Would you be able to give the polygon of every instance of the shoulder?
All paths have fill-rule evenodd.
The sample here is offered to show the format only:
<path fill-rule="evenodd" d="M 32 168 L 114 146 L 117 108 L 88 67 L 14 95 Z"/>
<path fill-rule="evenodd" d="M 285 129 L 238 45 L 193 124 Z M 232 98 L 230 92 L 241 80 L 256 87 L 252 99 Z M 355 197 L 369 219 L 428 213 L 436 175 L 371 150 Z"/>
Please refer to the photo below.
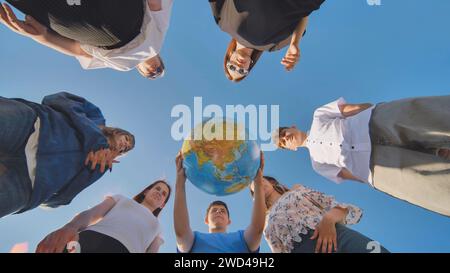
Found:
<path fill-rule="evenodd" d="M 108 195 L 104 198 L 107 199 L 111 199 L 117 203 L 125 201 L 134 201 L 130 199 L 129 198 L 124 196 L 125 195 L 117 194 L 111 195 L 113 194 L 109 195 Z"/>

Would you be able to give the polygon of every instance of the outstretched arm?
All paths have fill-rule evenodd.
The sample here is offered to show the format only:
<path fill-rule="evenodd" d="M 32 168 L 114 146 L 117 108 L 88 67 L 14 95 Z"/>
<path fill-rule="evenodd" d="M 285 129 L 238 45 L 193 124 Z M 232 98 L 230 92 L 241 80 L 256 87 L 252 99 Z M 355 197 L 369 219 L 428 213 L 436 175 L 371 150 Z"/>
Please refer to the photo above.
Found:
<path fill-rule="evenodd" d="M 15 32 L 19 34 L 30 38 L 41 44 L 67 55 L 75 57 L 79 57 L 81 56 L 90 58 L 92 56 L 87 53 L 81 48 L 80 43 L 74 40 L 64 37 L 53 32 L 48 31 L 48 29 L 33 18 L 27 14 L 24 22 L 18 19 L 9 5 L 4 2 L 0 7 L 0 22 Z"/>
<path fill-rule="evenodd" d="M 62 253 L 68 242 L 78 241 L 78 233 L 84 230 L 89 226 L 94 224 L 101 220 L 116 204 L 113 198 L 107 197 L 103 202 L 98 205 L 75 216 L 73 220 L 58 230 L 50 234 L 40 242 L 36 249 L 36 253 Z"/>
<path fill-rule="evenodd" d="M 256 251 L 259 248 L 262 236 L 264 230 L 265 220 L 266 204 L 265 206 L 264 193 L 262 187 L 263 174 L 264 166 L 264 156 L 261 151 L 261 160 L 260 167 L 254 180 L 254 200 L 252 218 L 251 224 L 247 228 L 244 233 L 244 237 L 248 247 L 252 252 Z"/>
<path fill-rule="evenodd" d="M 185 187 L 186 178 L 185 171 L 183 167 L 183 161 L 182 157 L 181 152 L 177 155 L 176 160 L 177 173 L 176 184 L 175 198 L 174 209 L 174 224 L 177 243 L 178 249 L 182 252 L 188 252 L 191 250 L 194 240 L 194 235 L 191 229 L 189 221 L 189 216 L 187 207 Z"/>

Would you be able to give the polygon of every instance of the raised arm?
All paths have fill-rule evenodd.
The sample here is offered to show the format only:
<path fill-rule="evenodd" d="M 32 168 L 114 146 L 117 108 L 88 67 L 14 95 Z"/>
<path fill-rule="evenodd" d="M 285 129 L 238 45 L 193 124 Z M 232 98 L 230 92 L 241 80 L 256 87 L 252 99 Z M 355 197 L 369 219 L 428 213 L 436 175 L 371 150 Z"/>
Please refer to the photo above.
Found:
<path fill-rule="evenodd" d="M 69 242 L 76 241 L 79 239 L 78 234 L 89 226 L 94 224 L 101 220 L 116 204 L 113 198 L 107 197 L 103 202 L 98 205 L 75 216 L 74 219 L 67 224 L 63 227 L 50 234 L 41 241 L 37 246 L 36 253 L 61 253 Z"/>
<path fill-rule="evenodd" d="M 244 237 L 248 247 L 252 252 L 256 251 L 259 247 L 264 229 L 265 221 L 265 216 L 266 208 L 264 194 L 262 186 L 263 175 L 264 165 L 264 155 L 261 151 L 261 160 L 260 167 L 254 180 L 254 200 L 252 218 L 250 225 L 247 228 L 244 233 Z"/>
<path fill-rule="evenodd" d="M 50 31 L 43 25 L 27 14 L 24 22 L 18 19 L 9 5 L 4 2 L 0 7 L 0 22 L 15 32 L 19 34 L 30 38 L 41 44 L 53 49 L 59 52 L 70 56 L 77 57 L 83 56 L 84 57 L 93 57 L 82 49 L 79 42 L 62 36 Z"/>
<path fill-rule="evenodd" d="M 194 240 L 194 235 L 191 229 L 189 221 L 189 216 L 187 207 L 185 187 L 186 179 L 185 171 L 183 167 L 183 161 L 182 156 L 180 151 L 176 158 L 177 175 L 176 182 L 175 198 L 174 209 L 174 224 L 177 243 L 178 249 L 182 252 L 189 252 L 192 247 Z"/>

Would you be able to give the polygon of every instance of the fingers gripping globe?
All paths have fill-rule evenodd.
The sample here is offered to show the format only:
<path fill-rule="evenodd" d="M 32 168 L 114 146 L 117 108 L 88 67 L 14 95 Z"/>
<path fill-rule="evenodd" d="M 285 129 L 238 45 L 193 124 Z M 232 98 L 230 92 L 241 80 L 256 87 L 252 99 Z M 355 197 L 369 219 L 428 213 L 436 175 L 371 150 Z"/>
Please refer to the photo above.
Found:
<path fill-rule="evenodd" d="M 219 119 L 212 119 L 197 125 L 191 133 L 189 137 L 184 140 L 182 148 L 183 162 L 188 180 L 198 188 L 206 193 L 219 196 L 229 195 L 240 191 L 245 188 L 251 183 L 257 172 L 260 164 L 260 150 L 255 140 L 249 140 L 248 130 L 239 123 L 226 119 L 223 118 Z"/>

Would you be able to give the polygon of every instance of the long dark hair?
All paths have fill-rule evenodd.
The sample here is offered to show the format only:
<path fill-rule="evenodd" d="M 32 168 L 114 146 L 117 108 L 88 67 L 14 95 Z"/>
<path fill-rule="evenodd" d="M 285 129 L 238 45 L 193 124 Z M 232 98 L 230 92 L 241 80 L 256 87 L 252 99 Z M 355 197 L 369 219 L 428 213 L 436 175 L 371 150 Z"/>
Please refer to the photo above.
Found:
<path fill-rule="evenodd" d="M 165 184 L 168 187 L 169 191 L 164 203 L 165 204 L 167 203 L 170 197 L 171 193 L 172 190 L 170 186 L 166 181 L 162 180 L 158 180 L 156 181 L 147 187 L 133 198 L 136 202 L 140 204 L 144 201 L 146 193 L 158 184 L 161 183 Z M 162 208 L 158 208 L 154 210 L 153 213 L 157 218 L 158 216 L 162 210 Z"/>
<path fill-rule="evenodd" d="M 275 191 L 282 195 L 290 190 L 289 188 L 282 184 L 277 180 L 273 177 L 269 176 L 263 176 L 272 186 Z M 272 204 L 269 204 L 266 199 L 265 202 L 267 210 L 268 208 L 269 210 Z M 251 190 L 251 187 L 250 190 L 252 197 L 254 197 L 254 191 Z"/>
<path fill-rule="evenodd" d="M 115 139 L 113 138 L 117 135 L 121 136 L 121 135 L 129 137 L 131 146 L 130 148 L 122 152 L 124 154 L 128 152 L 134 148 L 135 146 L 135 136 L 129 132 L 125 130 L 118 128 L 102 126 L 100 126 L 100 128 L 102 131 L 102 132 L 108 140 Z M 114 150 L 116 150 L 116 147 L 112 146 L 114 147 L 110 147 Z M 115 143 L 111 144 L 114 145 Z"/>

